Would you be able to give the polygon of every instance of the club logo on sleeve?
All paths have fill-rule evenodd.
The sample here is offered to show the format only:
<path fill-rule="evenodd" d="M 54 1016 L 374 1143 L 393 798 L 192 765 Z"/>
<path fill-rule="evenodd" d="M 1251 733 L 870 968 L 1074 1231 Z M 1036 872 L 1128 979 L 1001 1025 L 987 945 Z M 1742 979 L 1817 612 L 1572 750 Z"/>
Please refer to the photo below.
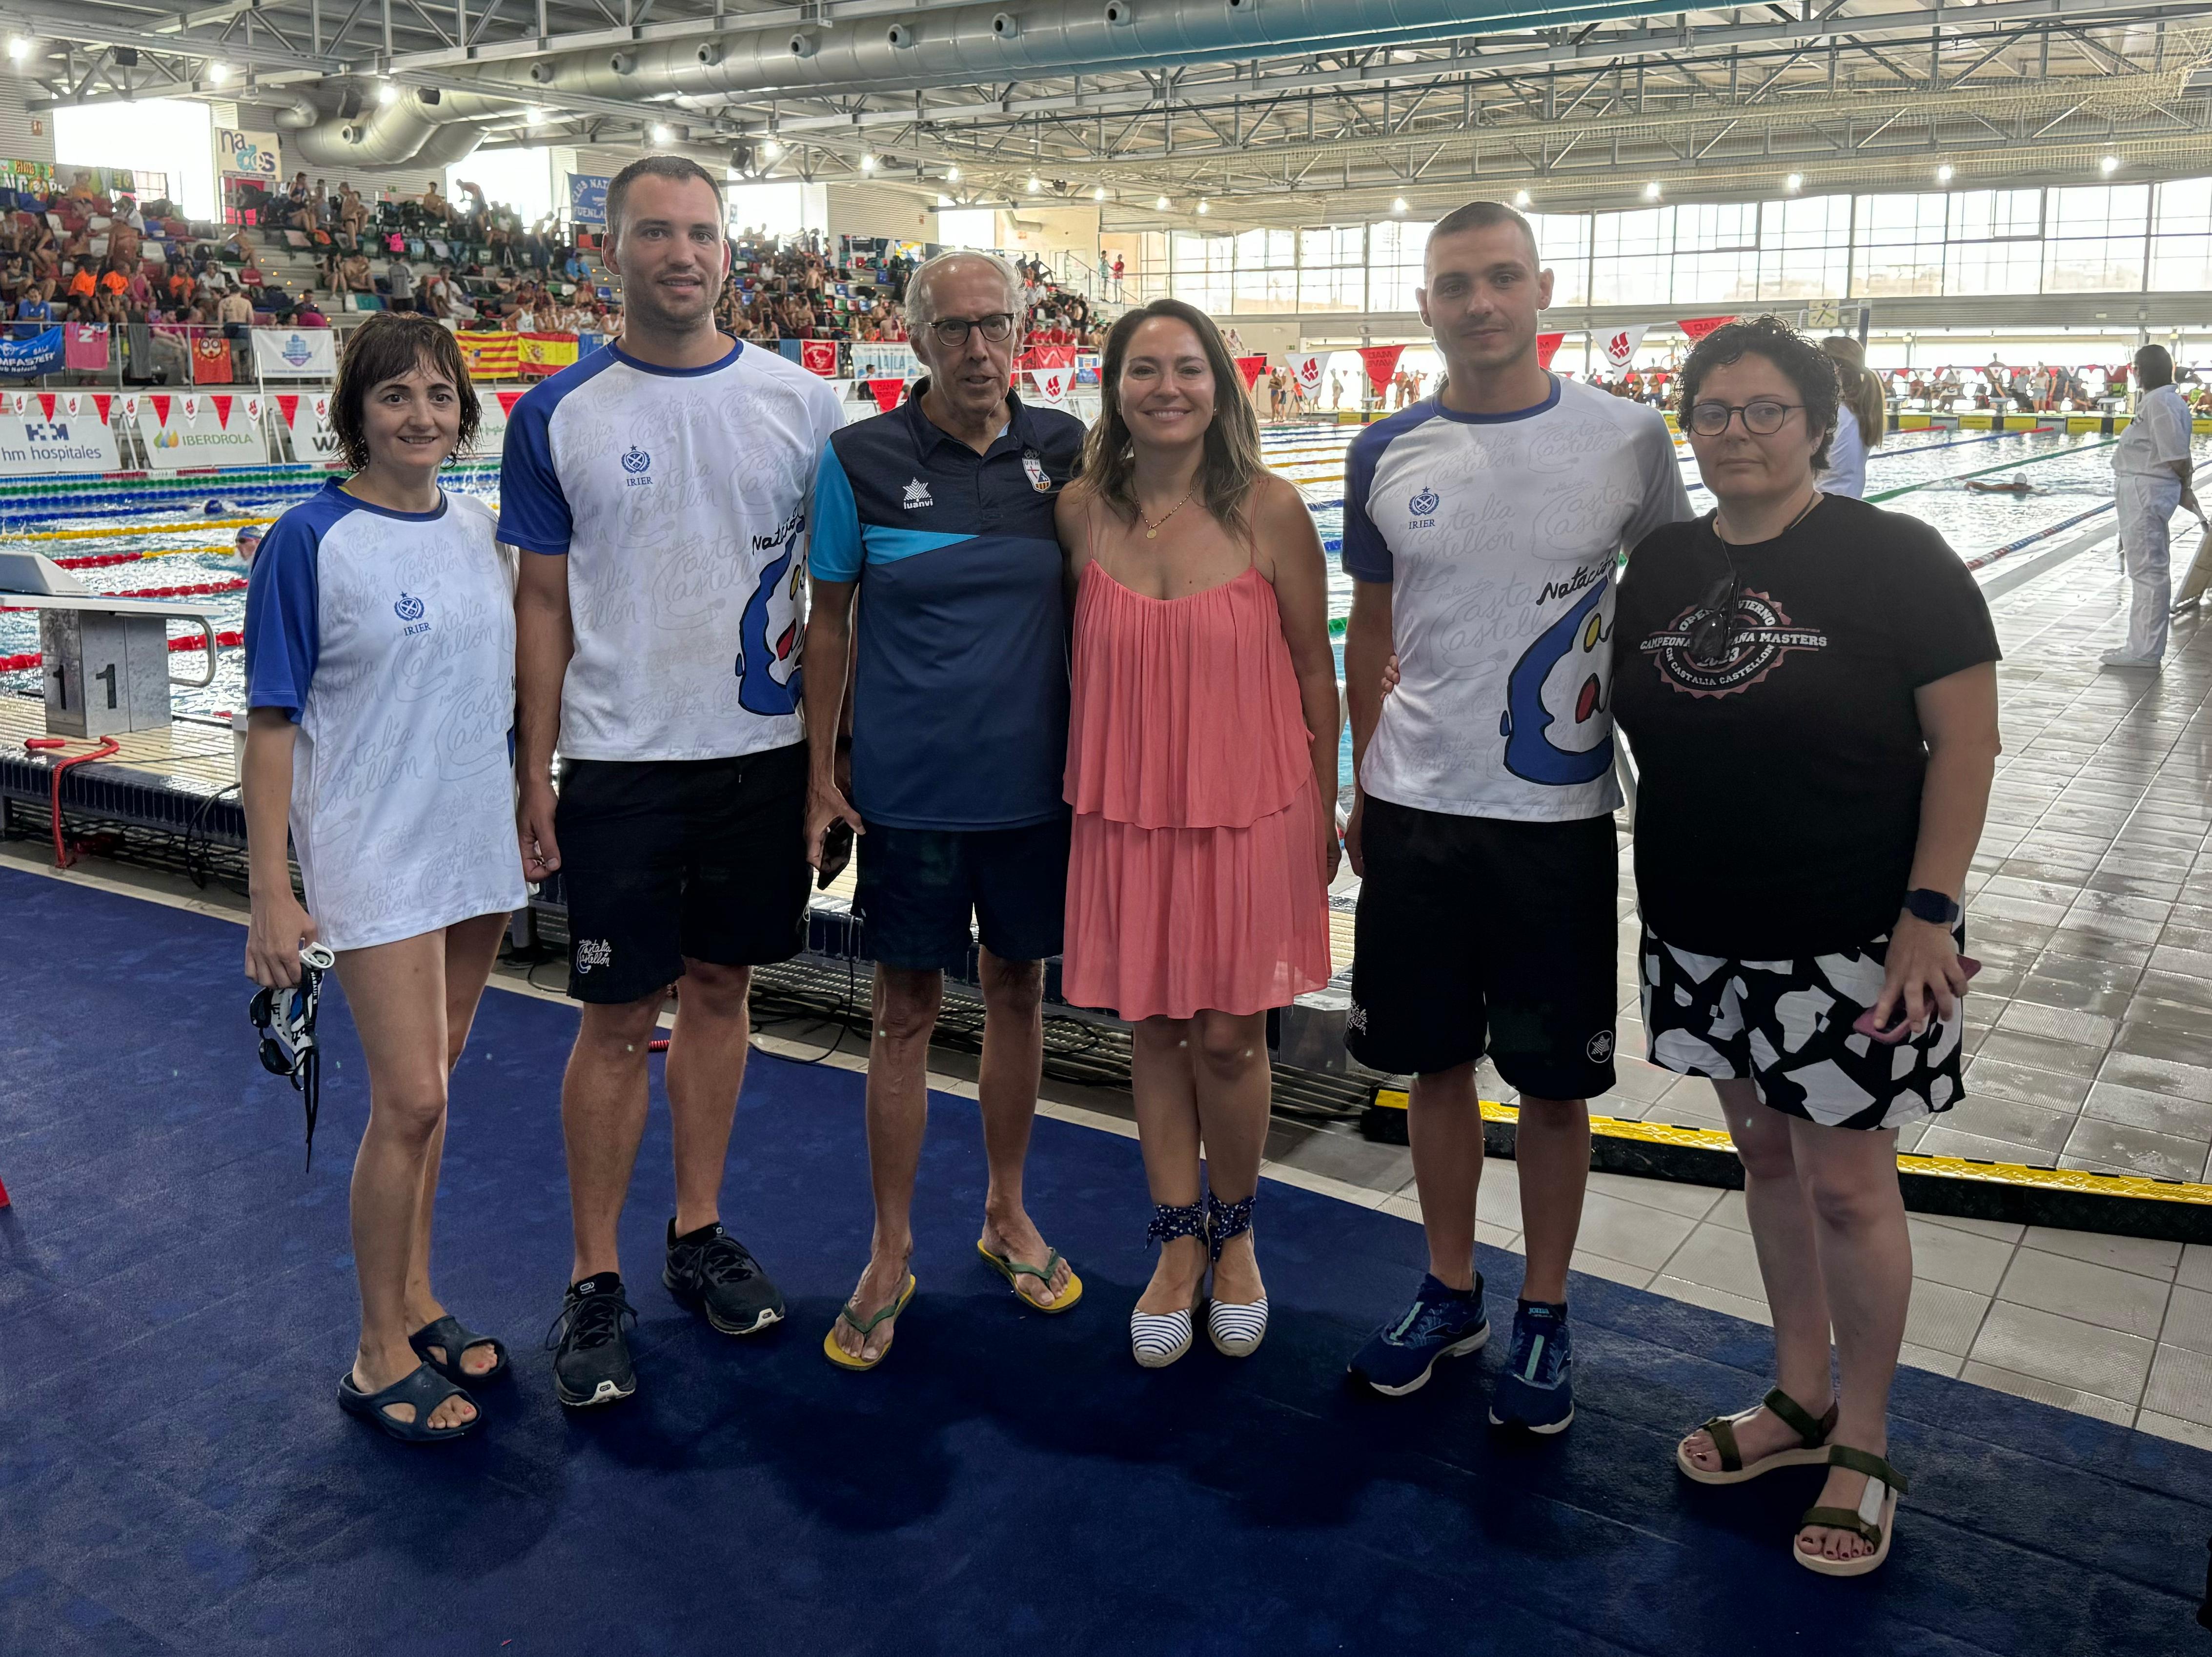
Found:
<path fill-rule="evenodd" d="M 904 486 L 902 506 L 908 510 L 934 506 L 928 485 L 917 477 Z"/>
<path fill-rule="evenodd" d="M 1435 515 L 1440 505 L 1440 498 L 1432 490 L 1425 487 L 1410 499 L 1408 506 L 1413 520 L 1411 527 L 1416 528 L 1434 527 Z"/>
<path fill-rule="evenodd" d="M 426 607 L 422 599 L 403 592 L 393 606 L 395 614 L 407 625 L 402 629 L 402 637 L 408 637 L 428 632 L 432 625 L 424 618 Z"/>
<path fill-rule="evenodd" d="M 627 487 L 646 486 L 653 481 L 649 474 L 651 459 L 649 453 L 634 445 L 621 456 L 621 466 L 629 476 L 624 480 Z"/>

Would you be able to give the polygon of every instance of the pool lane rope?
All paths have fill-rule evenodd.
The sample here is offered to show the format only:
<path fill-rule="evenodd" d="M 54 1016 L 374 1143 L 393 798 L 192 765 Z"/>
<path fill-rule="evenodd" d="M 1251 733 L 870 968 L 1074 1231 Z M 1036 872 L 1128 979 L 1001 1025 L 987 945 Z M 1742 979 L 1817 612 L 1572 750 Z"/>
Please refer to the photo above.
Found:
<path fill-rule="evenodd" d="M 43 653 L 31 652 L 0 657 L 0 673 L 27 671 L 40 667 L 43 661 Z M 196 653 L 204 650 L 204 639 L 196 633 L 167 640 L 167 649 L 172 653 Z M 216 643 L 220 649 L 241 648 L 244 637 L 242 631 L 225 631 L 216 633 Z"/>

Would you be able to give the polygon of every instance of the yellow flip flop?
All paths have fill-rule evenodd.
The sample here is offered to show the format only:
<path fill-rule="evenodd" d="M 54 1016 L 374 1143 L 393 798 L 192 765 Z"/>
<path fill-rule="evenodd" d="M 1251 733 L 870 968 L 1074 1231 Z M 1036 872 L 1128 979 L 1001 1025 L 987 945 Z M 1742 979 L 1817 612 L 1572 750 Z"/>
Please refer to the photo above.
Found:
<path fill-rule="evenodd" d="M 917 1289 L 915 1278 L 909 1271 L 896 1300 L 880 1309 L 864 1323 L 852 1315 L 849 1301 L 841 1311 L 838 1317 L 860 1332 L 865 1345 L 866 1337 L 880 1324 L 903 1313 Z M 874 1358 L 857 1357 L 846 1354 L 836 1342 L 834 1323 L 832 1330 L 824 1333 L 823 1353 L 834 1365 L 849 1371 L 867 1371 L 878 1366 L 888 1354 L 895 1342 L 888 1342 Z"/>
<path fill-rule="evenodd" d="M 1069 1310 L 1082 1298 L 1083 1282 L 1072 1268 L 1066 1285 L 1052 1305 L 1040 1303 L 1021 1289 L 1018 1278 L 1022 1276 L 1036 1276 L 1048 1286 L 1054 1271 L 1063 1258 L 1055 1249 L 1049 1251 L 1047 1262 L 1042 1269 L 1012 1260 L 1011 1257 L 993 1253 L 980 1239 L 976 1246 L 979 1255 L 1005 1277 L 1018 1298 L 1031 1309 L 1052 1316 Z"/>

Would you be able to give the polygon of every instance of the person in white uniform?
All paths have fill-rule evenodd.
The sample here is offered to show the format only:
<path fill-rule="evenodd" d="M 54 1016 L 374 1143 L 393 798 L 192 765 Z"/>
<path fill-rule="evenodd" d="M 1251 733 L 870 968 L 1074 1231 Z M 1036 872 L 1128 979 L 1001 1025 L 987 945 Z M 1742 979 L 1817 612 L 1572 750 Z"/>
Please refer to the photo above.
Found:
<path fill-rule="evenodd" d="M 1417 302 L 1447 369 L 1440 392 L 1361 433 L 1348 450 L 1343 563 L 1354 584 L 1344 655 L 1358 790 L 1345 840 L 1361 876 L 1346 1046 L 1368 1067 L 1414 1077 L 1407 1114 L 1430 1263 L 1413 1301 L 1352 1359 L 1352 1374 L 1387 1396 L 1423 1386 L 1437 1358 L 1474 1351 L 1489 1337 L 1473 1247 L 1484 1140 L 1474 1067 L 1486 1054 L 1521 1097 L 1516 1161 L 1528 1260 L 1508 1362 L 1491 1406 L 1492 1422 L 1552 1434 L 1572 1419 L 1565 1287 L 1589 1164 L 1587 1100 L 1613 1086 L 1618 805 L 1609 698 L 1614 588 L 1620 554 L 1654 528 L 1692 515 L 1671 439 L 1659 411 L 1547 373 L 1537 359 L 1537 327 L 1553 289 L 1528 221 L 1501 203 L 1470 202 L 1431 229 Z M 1403 679 L 1384 704 L 1381 675 L 1395 650 Z"/>
<path fill-rule="evenodd" d="M 1863 350 L 1857 340 L 1841 335 L 1823 338 L 1820 348 L 1833 363 L 1840 391 L 1836 424 L 1829 440 L 1827 464 L 1816 484 L 1822 493 L 1863 498 L 1865 493 L 1865 469 L 1869 450 L 1880 445 L 1887 431 L 1887 405 L 1880 380 L 1865 367 Z"/>
<path fill-rule="evenodd" d="M 2105 667 L 2125 669 L 2156 669 L 2160 666 L 2167 639 L 2172 595 L 2170 522 L 2176 511 L 2185 506 L 2193 513 L 2199 510 L 2192 490 L 2191 421 L 2189 408 L 2173 386 L 2172 358 L 2165 348 L 2153 344 L 2136 351 L 2134 361 L 2141 390 L 2133 417 L 2114 448 L 2114 484 L 2123 563 L 2130 587 L 2130 624 L 2125 644 L 2101 657 Z"/>
<path fill-rule="evenodd" d="M 674 1215 L 666 1226 L 663 1283 L 722 1334 L 752 1335 L 782 1320 L 786 1303 L 755 1258 L 720 1222 L 720 1185 L 749 1042 L 747 997 L 752 966 L 790 959 L 804 945 L 810 874 L 803 838 L 807 777 L 799 668 L 810 498 L 820 456 L 843 417 L 830 383 L 780 356 L 719 332 L 714 313 L 731 264 L 720 181 L 691 160 L 653 154 L 622 168 L 607 188 L 608 259 L 624 283 L 620 338 L 526 393 L 512 411 L 504 445 L 499 539 L 518 548 L 519 832 L 527 879 L 559 874 L 572 936 L 568 991 L 584 1008 L 562 1096 L 575 1246 L 554 1366 L 556 1396 L 572 1408 L 611 1403 L 635 1392 L 617 1234 L 648 1108 L 647 1052 L 672 984 L 679 998 L 665 1068 L 675 1159 Z"/>
<path fill-rule="evenodd" d="M 470 1391 L 507 1370 L 504 1348 L 450 1317 L 430 1288 L 431 1218 L 447 1130 L 448 1085 L 511 913 L 527 901 L 513 832 L 514 628 L 510 579 L 484 506 L 439 488 L 439 468 L 475 434 L 479 407 L 453 336 L 427 318 L 374 315 L 349 338 L 332 399 L 332 423 L 351 475 L 283 515 L 252 560 L 245 633 L 249 720 L 243 783 L 251 868 L 247 975 L 264 986 L 296 984 L 305 942 L 330 948 L 367 1057 L 371 1104 L 351 1185 L 351 1231 L 362 1311 L 358 1349 L 339 1386 L 340 1406 L 404 1440 L 459 1437 L 479 1419 Z M 287 859 L 287 825 L 305 886 L 305 908 L 295 896 Z"/>

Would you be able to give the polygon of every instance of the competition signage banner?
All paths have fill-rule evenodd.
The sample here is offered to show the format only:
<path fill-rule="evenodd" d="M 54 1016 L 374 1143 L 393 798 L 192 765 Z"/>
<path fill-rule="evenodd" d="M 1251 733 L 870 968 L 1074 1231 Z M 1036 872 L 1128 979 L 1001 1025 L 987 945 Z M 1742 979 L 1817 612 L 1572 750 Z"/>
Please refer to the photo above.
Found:
<path fill-rule="evenodd" d="M 218 466 L 266 464 L 269 457 L 261 423 L 262 400 L 258 395 L 143 393 L 137 399 L 139 434 L 152 470 L 173 472 Z"/>
<path fill-rule="evenodd" d="M 120 466 L 115 435 L 107 420 L 112 395 L 87 393 L 17 393 L 0 398 L 0 475 L 14 476 L 117 471 Z"/>
<path fill-rule="evenodd" d="M 218 173 L 246 176 L 274 182 L 282 179 L 279 144 L 276 134 L 224 129 L 218 129 L 214 137 Z"/>
<path fill-rule="evenodd" d="M 920 362 L 910 344 L 903 342 L 855 341 L 851 347 L 854 376 L 860 379 L 918 379 L 923 375 Z"/>
<path fill-rule="evenodd" d="M 576 223 L 604 226 L 605 222 L 605 197 L 611 180 L 606 176 L 569 174 L 568 180 L 570 216 Z"/>
<path fill-rule="evenodd" d="M 336 465 L 342 457 L 341 445 L 329 419 L 331 398 L 328 393 L 312 394 L 278 393 L 274 399 L 280 416 L 289 433 L 294 459 L 300 463 Z"/>
<path fill-rule="evenodd" d="M 65 364 L 64 329 L 57 324 L 30 335 L 10 335 L 0 340 L 0 376 L 31 376 L 61 371 Z"/>
<path fill-rule="evenodd" d="M 251 331 L 256 363 L 262 378 L 309 378 L 329 381 L 335 378 L 337 362 L 335 332 L 326 329 L 255 328 Z"/>

